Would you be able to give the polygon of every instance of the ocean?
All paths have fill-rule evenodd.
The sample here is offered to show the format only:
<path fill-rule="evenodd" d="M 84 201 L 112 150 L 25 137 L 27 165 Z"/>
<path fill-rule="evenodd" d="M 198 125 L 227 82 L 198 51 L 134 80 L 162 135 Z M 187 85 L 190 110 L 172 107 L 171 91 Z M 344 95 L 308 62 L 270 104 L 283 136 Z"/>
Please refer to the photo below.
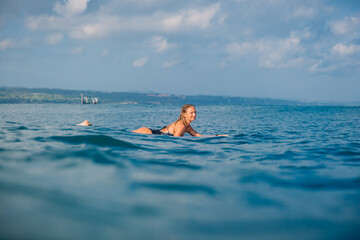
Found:
<path fill-rule="evenodd" d="M 220 239 L 360 239 L 360 107 L 322 106 L 254 106 L 232 105 L 196 105 L 197 119 L 191 125 L 200 134 L 228 134 L 230 137 L 178 137 L 136 134 L 130 131 L 141 127 L 160 128 L 178 119 L 181 106 L 173 105 L 132 105 L 110 104 L 87 105 L 55 104 L 0 104 L 0 239 Z M 87 118 L 93 125 L 89 127 L 75 126 Z"/>

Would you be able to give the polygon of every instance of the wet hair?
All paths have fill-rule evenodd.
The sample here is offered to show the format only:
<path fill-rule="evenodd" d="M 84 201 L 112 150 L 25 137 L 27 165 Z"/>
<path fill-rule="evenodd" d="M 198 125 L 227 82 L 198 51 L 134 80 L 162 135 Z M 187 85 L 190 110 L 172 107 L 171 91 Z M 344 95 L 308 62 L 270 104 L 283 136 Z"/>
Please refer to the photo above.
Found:
<path fill-rule="evenodd" d="M 193 107 L 195 108 L 195 106 L 191 104 L 186 104 L 182 106 L 180 114 L 178 120 L 177 119 L 175 123 L 179 122 L 177 121 L 182 121 L 182 123 L 186 126 L 190 125 L 186 122 L 186 121 L 185 117 L 183 115 L 186 111 L 188 108 Z"/>

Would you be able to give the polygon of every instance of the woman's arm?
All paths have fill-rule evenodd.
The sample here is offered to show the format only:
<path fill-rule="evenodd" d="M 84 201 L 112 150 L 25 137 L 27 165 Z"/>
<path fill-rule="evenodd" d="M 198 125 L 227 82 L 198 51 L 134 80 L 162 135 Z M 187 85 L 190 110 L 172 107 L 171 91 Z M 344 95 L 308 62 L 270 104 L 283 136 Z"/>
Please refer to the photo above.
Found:
<path fill-rule="evenodd" d="M 214 135 L 202 135 L 198 133 L 189 125 L 187 131 L 190 135 L 198 137 L 202 136 L 205 137 L 210 137 L 223 136 L 227 136 L 228 138 L 228 135 L 222 135 L 218 134 Z"/>
<path fill-rule="evenodd" d="M 198 137 L 202 136 L 204 136 L 198 133 L 189 125 L 187 128 L 188 128 L 187 131 L 190 135 Z"/>

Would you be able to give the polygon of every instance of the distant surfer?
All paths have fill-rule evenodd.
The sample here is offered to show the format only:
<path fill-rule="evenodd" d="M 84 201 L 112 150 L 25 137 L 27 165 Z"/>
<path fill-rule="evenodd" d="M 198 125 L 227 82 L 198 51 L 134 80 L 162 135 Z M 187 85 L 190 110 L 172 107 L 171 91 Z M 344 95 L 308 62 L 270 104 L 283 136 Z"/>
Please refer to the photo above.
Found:
<path fill-rule="evenodd" d="M 190 125 L 196 118 L 196 113 L 195 106 L 190 104 L 185 104 L 187 105 L 182 106 L 179 118 L 174 122 L 166 126 L 161 129 L 151 129 L 146 127 L 142 127 L 136 130 L 132 131 L 132 132 L 144 134 L 170 135 L 171 136 L 184 136 L 185 133 L 188 133 L 193 136 L 199 137 L 205 135 L 202 135 L 196 132 Z M 229 136 L 227 135 L 221 135 L 218 134 L 214 135 L 211 136 Z M 209 137 L 208 134 L 207 137 Z"/>

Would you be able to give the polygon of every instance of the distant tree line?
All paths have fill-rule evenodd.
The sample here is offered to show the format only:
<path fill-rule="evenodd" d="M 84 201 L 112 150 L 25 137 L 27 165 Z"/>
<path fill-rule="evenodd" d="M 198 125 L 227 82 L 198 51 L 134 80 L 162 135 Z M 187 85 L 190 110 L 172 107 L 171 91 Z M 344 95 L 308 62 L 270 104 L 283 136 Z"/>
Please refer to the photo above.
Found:
<path fill-rule="evenodd" d="M 202 95 L 194 96 L 172 95 L 168 95 L 153 93 L 121 92 L 82 91 L 78 90 L 52 89 L 39 88 L 0 87 L 0 103 L 58 103 L 81 104 L 81 93 L 85 93 L 90 96 L 99 98 L 99 104 L 109 103 L 130 104 L 142 104 L 146 103 L 159 104 L 180 104 L 190 103 L 198 105 L 201 104 L 209 104 L 218 105 L 227 104 L 250 105 L 305 105 L 304 103 L 293 101 L 262 98 L 227 97 L 225 96 L 212 96 Z"/>

